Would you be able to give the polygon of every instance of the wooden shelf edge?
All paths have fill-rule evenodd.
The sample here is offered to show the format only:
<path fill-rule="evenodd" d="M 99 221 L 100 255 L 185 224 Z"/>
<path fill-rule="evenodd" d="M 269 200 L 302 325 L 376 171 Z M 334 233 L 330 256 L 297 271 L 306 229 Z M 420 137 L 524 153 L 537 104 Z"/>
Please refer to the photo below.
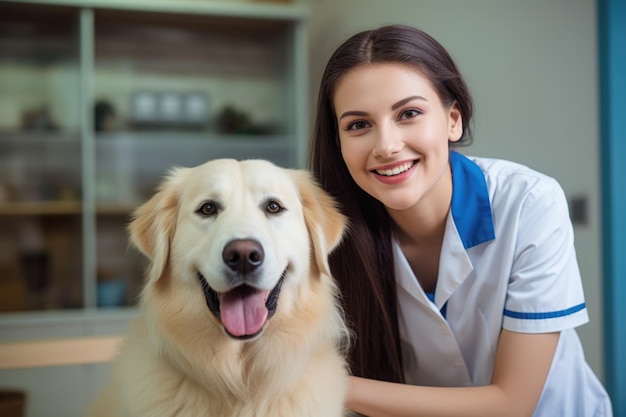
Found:
<path fill-rule="evenodd" d="M 25 215 L 72 215 L 81 214 L 82 210 L 81 201 L 26 201 L 24 202 L 8 202 L 0 203 L 0 215 L 12 216 Z"/>
<path fill-rule="evenodd" d="M 91 337 L 49 340 L 40 340 L 25 342 L 18 342 L 0 343 L 0 369 L 13 369 L 86 364 L 108 362 L 112 360 L 116 354 L 123 339 L 121 335 L 103 337 Z"/>
<path fill-rule="evenodd" d="M 72 215 L 80 215 L 83 211 L 81 201 L 29 201 L 27 202 L 8 202 L 0 203 L 0 216 L 49 216 Z M 96 214 L 101 215 L 131 214 L 139 204 L 123 203 L 104 203 L 96 205 Z"/>

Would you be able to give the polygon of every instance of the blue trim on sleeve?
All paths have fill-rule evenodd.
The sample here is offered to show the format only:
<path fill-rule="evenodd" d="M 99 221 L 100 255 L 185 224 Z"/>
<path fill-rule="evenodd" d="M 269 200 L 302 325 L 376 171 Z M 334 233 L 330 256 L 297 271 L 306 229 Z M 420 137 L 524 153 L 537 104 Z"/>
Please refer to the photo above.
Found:
<path fill-rule="evenodd" d="M 491 240 L 495 239 L 495 234 L 488 189 L 482 169 L 467 157 L 455 151 L 450 151 L 450 163 L 452 174 L 453 191 L 451 205 L 452 216 L 456 227 L 465 249 L 472 247 Z"/>
<path fill-rule="evenodd" d="M 518 319 L 535 320 L 556 318 L 565 316 L 573 314 L 582 310 L 586 308 L 586 303 L 580 303 L 582 304 L 566 309 L 557 311 L 547 312 L 528 313 L 512 311 L 507 309 L 504 310 L 504 315 L 513 318 Z"/>

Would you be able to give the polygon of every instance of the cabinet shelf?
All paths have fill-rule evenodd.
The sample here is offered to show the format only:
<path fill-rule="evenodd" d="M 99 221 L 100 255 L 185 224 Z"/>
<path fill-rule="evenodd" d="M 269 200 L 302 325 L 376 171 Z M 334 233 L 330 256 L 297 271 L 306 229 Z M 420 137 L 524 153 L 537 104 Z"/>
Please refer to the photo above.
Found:
<path fill-rule="evenodd" d="M 40 216 L 63 215 L 77 215 L 82 213 L 81 201 L 29 201 L 27 202 L 8 202 L 0 203 L 0 216 Z"/>
<path fill-rule="evenodd" d="M 81 201 L 30 201 L 28 202 L 8 202 L 0 203 L 0 216 L 55 216 L 78 215 L 82 214 L 83 210 Z M 137 208 L 138 204 L 132 203 L 97 203 L 95 211 L 96 215 L 130 215 L 135 208 Z"/>
<path fill-rule="evenodd" d="M 125 131 L 101 133 L 96 134 L 96 138 L 99 143 L 104 143 L 107 141 L 124 141 L 128 142 L 135 141 L 175 142 L 187 144 L 188 143 L 230 144 L 234 146 L 248 146 L 252 145 L 257 146 L 271 146 L 286 145 L 292 143 L 294 139 L 293 135 L 269 134 L 265 135 L 247 134 L 221 134 L 205 132 L 190 132 L 171 130 L 155 130 L 153 131 Z"/>
<path fill-rule="evenodd" d="M 49 131 L 51 132 L 41 131 L 15 130 L 0 130 L 0 145 L 4 143 L 21 144 L 34 144 L 34 145 L 55 143 L 53 144 L 80 144 L 80 135 L 78 132 L 66 131 Z"/>
<path fill-rule="evenodd" d="M 91 8 L 98 9 L 113 9 L 145 12 L 174 13 L 188 15 L 206 15 L 218 18 L 249 19 L 254 19 L 253 24 L 260 24 L 259 20 L 298 21 L 308 18 L 308 9 L 301 4 L 255 1 L 214 1 L 208 0 L 204 1 L 194 0 L 145 0 L 141 1 L 115 0 L 20 0 L 24 3 L 47 5 Z"/>

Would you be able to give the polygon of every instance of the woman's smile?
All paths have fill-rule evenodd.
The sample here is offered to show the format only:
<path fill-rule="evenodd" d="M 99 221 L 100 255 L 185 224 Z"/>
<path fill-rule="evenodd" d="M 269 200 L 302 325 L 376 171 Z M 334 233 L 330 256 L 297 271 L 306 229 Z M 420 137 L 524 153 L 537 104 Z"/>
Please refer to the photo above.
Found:
<path fill-rule="evenodd" d="M 376 168 L 371 171 L 380 182 L 387 184 L 397 184 L 407 179 L 414 172 L 419 160 L 412 160 L 397 164 L 392 164 Z"/>

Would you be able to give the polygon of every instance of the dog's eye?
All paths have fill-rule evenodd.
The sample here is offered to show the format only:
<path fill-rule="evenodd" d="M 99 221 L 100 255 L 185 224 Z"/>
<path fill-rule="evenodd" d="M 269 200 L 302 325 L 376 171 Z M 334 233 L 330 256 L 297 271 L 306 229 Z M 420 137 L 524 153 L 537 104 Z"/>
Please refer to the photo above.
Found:
<path fill-rule="evenodd" d="M 212 216 L 217 214 L 218 210 L 218 205 L 213 202 L 208 201 L 210 202 L 204 202 L 196 212 L 204 216 Z"/>
<path fill-rule="evenodd" d="M 277 202 L 273 200 L 271 200 L 266 203 L 266 207 L 265 208 L 267 212 L 268 213 L 272 214 L 276 214 L 280 213 L 283 209 L 283 207 Z"/>

